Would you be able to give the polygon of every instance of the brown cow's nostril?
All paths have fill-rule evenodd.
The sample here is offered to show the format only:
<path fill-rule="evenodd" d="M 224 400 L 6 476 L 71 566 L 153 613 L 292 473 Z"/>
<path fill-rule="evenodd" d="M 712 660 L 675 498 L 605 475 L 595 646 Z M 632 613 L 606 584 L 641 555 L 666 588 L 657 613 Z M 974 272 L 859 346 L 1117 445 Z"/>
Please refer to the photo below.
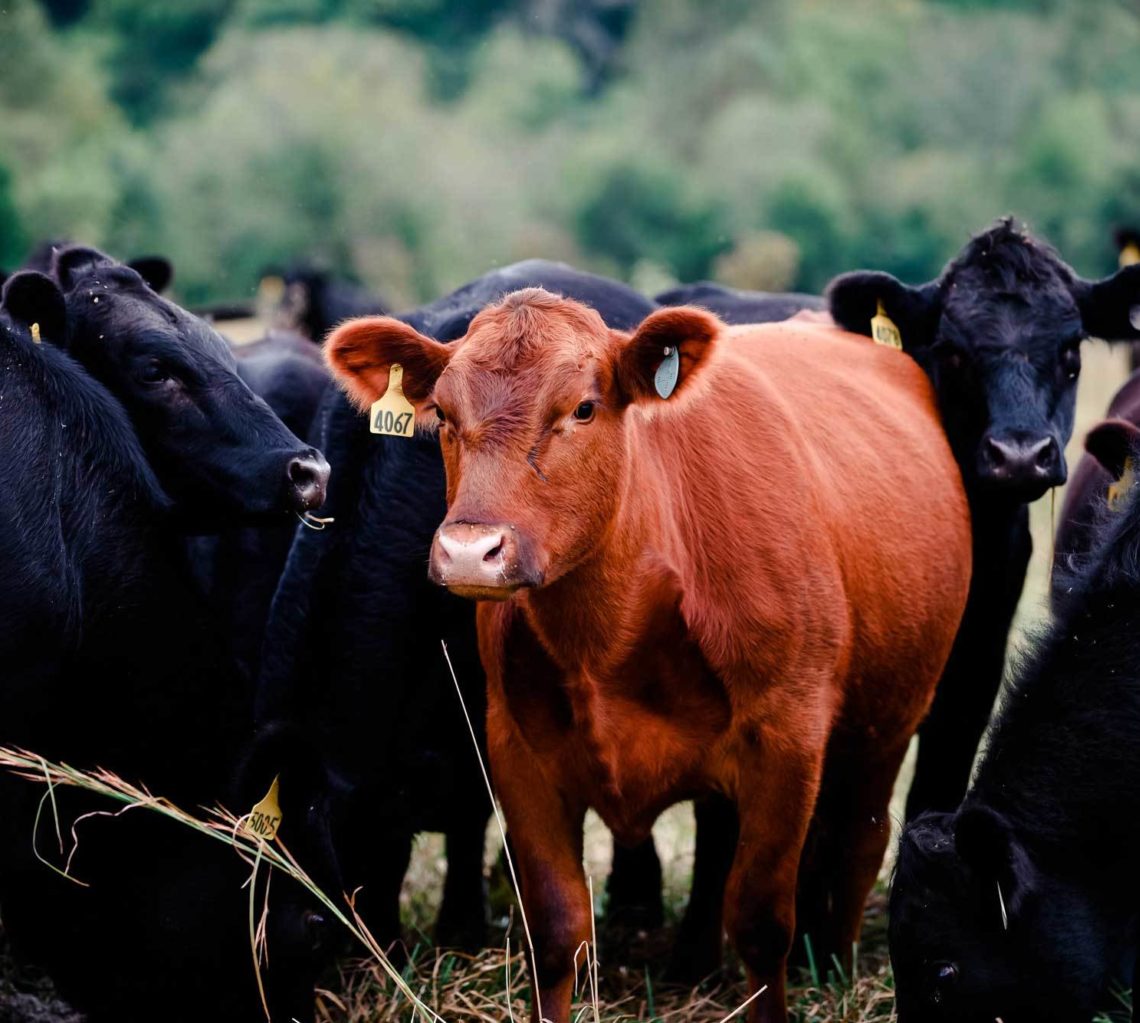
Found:
<path fill-rule="evenodd" d="M 483 560 L 487 562 L 493 561 L 500 556 L 503 550 L 502 542 L 501 541 L 484 554 Z"/>

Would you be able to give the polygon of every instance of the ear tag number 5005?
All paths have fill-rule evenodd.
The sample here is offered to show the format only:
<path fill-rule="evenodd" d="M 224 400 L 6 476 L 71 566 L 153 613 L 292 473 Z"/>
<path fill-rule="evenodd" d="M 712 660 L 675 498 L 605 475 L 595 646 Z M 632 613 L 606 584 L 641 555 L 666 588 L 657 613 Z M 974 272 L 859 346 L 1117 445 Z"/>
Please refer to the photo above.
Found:
<path fill-rule="evenodd" d="M 412 438 L 414 430 L 415 408 L 405 397 L 402 388 L 402 367 L 397 363 L 393 363 L 390 368 L 388 387 L 383 396 L 373 403 L 370 410 L 370 433 Z"/>

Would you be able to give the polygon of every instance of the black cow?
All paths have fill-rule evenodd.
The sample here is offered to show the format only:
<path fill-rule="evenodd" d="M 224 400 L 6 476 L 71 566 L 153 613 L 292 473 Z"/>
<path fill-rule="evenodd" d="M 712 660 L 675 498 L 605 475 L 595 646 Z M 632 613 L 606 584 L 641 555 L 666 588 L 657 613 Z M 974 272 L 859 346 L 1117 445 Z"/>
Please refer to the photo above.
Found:
<path fill-rule="evenodd" d="M 6 413 L 0 417 L 0 636 L 0 740 L 80 767 L 104 766 L 190 809 L 223 799 L 252 720 L 247 693 L 205 602 L 188 583 L 170 500 L 149 464 L 132 423 L 114 397 L 62 350 L 68 311 L 56 284 L 38 273 L 20 273 L 7 281 L 0 306 L 0 388 Z M 248 936 L 248 866 L 227 848 L 143 809 L 109 817 L 115 805 L 73 789 L 57 789 L 49 805 L 42 787 L 8 776 L 0 777 L 0 914 L 15 951 L 45 966 L 62 993 L 92 1020 L 249 1020 L 261 1017 Z M 298 892 L 278 879 L 268 925 L 267 991 L 274 1019 L 311 1019 L 317 965 L 314 946 L 325 940 L 323 922 Z M 78 844 L 68 881 L 40 860 L 64 866 L 73 827 Z"/>
<path fill-rule="evenodd" d="M 281 523 L 263 522 L 256 525 L 238 525 L 191 538 L 191 559 L 199 585 L 226 626 L 234 652 L 250 679 L 257 677 L 261 646 L 271 603 L 298 523 L 286 518 Z M 311 441 L 317 411 L 330 378 L 319 350 L 308 340 L 296 334 L 272 331 L 263 338 L 234 348 L 238 376 L 265 402 L 295 436 Z"/>
<path fill-rule="evenodd" d="M 745 324 L 783 321 L 802 311 L 826 311 L 827 301 L 819 296 L 801 293 L 770 293 L 734 289 L 712 282 L 700 282 L 692 284 L 680 285 L 656 295 L 655 300 L 658 304 L 667 306 L 698 305 L 714 313 L 724 322 L 730 324 Z"/>
<path fill-rule="evenodd" d="M 961 629 L 929 715 L 920 731 L 918 761 L 907 807 L 908 818 L 926 809 L 949 810 L 960 800 L 1002 677 L 1007 636 L 1023 585 L 1031 548 L 1027 505 L 1067 479 L 1063 449 L 1072 431 L 1081 342 L 1086 337 L 1137 337 L 1128 310 L 1140 297 L 1140 267 L 1129 267 L 1097 283 L 1081 279 L 1048 247 L 1005 219 L 973 238 L 935 281 L 913 288 L 882 272 L 855 272 L 838 277 L 827 289 L 833 318 L 844 328 L 869 335 L 879 306 L 900 331 L 903 347 L 925 368 L 937 392 L 946 431 L 964 478 L 973 518 L 973 581 Z"/>
<path fill-rule="evenodd" d="M 358 316 L 386 314 L 389 310 L 385 303 L 363 286 L 311 265 L 301 264 L 289 268 L 280 274 L 270 273 L 269 277 L 280 277 L 281 293 L 270 315 L 275 326 L 290 331 L 295 331 L 320 344 L 328 332 L 342 320 Z"/>
<path fill-rule="evenodd" d="M 1075 467 L 1067 488 L 1056 532 L 1052 590 L 1055 600 L 1059 596 L 1073 574 L 1080 571 L 1094 551 L 1094 539 L 1105 521 L 1117 508 L 1119 486 L 1093 455 L 1085 453 Z M 1106 412 L 1106 417 L 1123 419 L 1140 426 L 1140 372 L 1134 372 L 1113 397 Z M 1133 475 L 1140 470 L 1139 464 L 1128 467 Z"/>
<path fill-rule="evenodd" d="M 1136 974 L 1140 901 L 1134 858 L 1140 842 L 1140 644 L 1136 623 L 1140 618 L 1140 504 L 1133 489 L 1118 516 L 1103 525 L 1090 565 L 1068 580 L 1054 622 L 1019 669 L 992 724 L 972 788 L 954 813 L 923 814 L 904 830 L 890 901 L 890 941 L 900 1021 L 971 1023 L 1089 1020 L 1097 1009 L 1113 1007 L 1112 989 L 1132 987 Z M 1120 477 L 1125 459 L 1140 460 L 1140 431 L 1130 423 L 1111 419 L 1088 434 L 1087 448 L 1113 477 Z"/>
<path fill-rule="evenodd" d="M 399 937 L 398 896 L 415 831 L 442 830 L 447 835 L 448 873 L 436 935 L 441 943 L 477 947 L 485 938 L 482 862 L 489 806 L 470 738 L 439 643 L 446 639 L 467 706 L 482 743 L 485 683 L 477 652 L 473 606 L 428 583 L 425 567 L 434 529 L 445 508 L 443 465 L 435 437 L 395 438 L 369 435 L 368 423 L 337 390 L 330 390 L 321 407 L 319 443 L 335 468 L 323 514 L 336 520 L 326 532 L 298 531 L 274 602 L 264 646 L 257 718 L 287 764 L 295 754 L 324 762 L 326 775 L 315 791 L 293 796 L 327 808 L 326 824 L 336 850 L 336 862 L 312 867 L 349 891 L 363 884 L 358 903 L 375 934 L 387 944 Z M 447 342 L 463 335 L 475 312 L 504 293 L 533 283 L 593 304 L 614 328 L 631 329 L 655 306 L 626 286 L 537 259 L 495 271 L 404 317 L 418 329 Z M 660 906 L 660 869 L 651 843 L 637 854 L 610 901 L 638 898 Z M 650 875 L 639 869 L 644 857 L 650 864 Z"/>
<path fill-rule="evenodd" d="M 197 525 L 232 521 L 235 515 L 275 517 L 316 508 L 322 503 L 329 468 L 319 452 L 301 443 L 240 379 L 232 349 L 208 324 L 158 295 L 136 271 L 89 247 L 70 247 L 55 252 L 52 270 L 67 302 L 66 349 L 123 404 L 136 427 L 150 461 L 165 489 Z"/>

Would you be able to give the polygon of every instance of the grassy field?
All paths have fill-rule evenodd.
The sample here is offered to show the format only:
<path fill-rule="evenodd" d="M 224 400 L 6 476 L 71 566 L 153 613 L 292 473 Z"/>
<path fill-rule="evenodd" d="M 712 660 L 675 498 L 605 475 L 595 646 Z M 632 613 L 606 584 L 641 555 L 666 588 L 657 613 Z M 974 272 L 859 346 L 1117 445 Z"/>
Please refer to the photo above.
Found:
<path fill-rule="evenodd" d="M 741 1005 L 747 995 L 738 963 L 730 958 L 721 977 L 696 991 L 661 988 L 658 968 L 667 956 L 671 926 L 684 908 L 691 873 L 694 827 L 691 805 L 683 804 L 664 813 L 653 830 L 665 873 L 667 912 L 671 919 L 660 934 L 608 935 L 604 925 L 602 892 L 609 867 L 611 844 L 607 829 L 593 816 L 587 819 L 586 868 L 594 886 L 600 945 L 600 982 L 596 997 L 586 990 L 579 1004 L 580 1018 L 597 1022 L 698 1020 L 718 1023 Z M 416 945 L 406 974 L 427 1003 L 448 1020 L 525 1020 L 530 1004 L 521 955 L 517 954 L 522 928 L 512 926 L 509 971 L 505 944 L 506 916 L 495 921 L 500 944 L 476 959 L 436 952 L 427 940 L 441 888 L 445 862 L 440 836 L 429 835 L 419 838 L 403 893 L 405 921 Z M 795 978 L 789 1002 L 799 1020 L 845 1023 L 893 1018 L 892 984 L 885 944 L 885 887 L 890 869 L 889 856 L 869 905 L 854 981 L 823 971 Z M 375 966 L 362 962 L 345 968 L 334 992 L 321 995 L 321 1016 L 330 1023 L 411 1020 L 409 1005 L 394 996 Z M 1082 454 L 1084 433 L 1098 421 L 1128 371 L 1127 347 L 1091 342 L 1085 346 L 1074 437 L 1067 451 L 1070 471 Z M 1064 488 L 1034 504 L 1031 512 L 1034 552 L 1015 625 L 1013 644 L 1046 615 L 1054 514 L 1060 515 Z M 894 794 L 893 817 L 897 828 L 914 757 L 908 757 Z M 493 823 L 488 833 L 488 870 L 498 856 L 499 838 Z"/>

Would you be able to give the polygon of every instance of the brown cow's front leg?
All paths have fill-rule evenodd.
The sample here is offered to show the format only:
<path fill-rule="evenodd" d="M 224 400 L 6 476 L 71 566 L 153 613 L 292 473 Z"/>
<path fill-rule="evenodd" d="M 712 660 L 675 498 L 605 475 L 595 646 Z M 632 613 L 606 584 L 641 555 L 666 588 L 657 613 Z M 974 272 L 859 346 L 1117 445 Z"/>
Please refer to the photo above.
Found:
<path fill-rule="evenodd" d="M 822 757 L 821 752 L 796 750 L 788 738 L 795 730 L 779 735 L 761 729 L 752 755 L 743 759 L 737 793 L 737 808 L 740 825 L 739 840 L 725 895 L 725 922 L 729 934 L 748 971 L 750 995 L 765 989 L 749 1006 L 749 1023 L 783 1023 L 786 1019 L 786 965 L 794 933 L 797 871 L 818 788 Z"/>
<path fill-rule="evenodd" d="M 534 989 L 532 1022 L 569 1023 L 576 968 L 585 966 L 584 944 L 591 936 L 591 905 L 582 865 L 584 806 L 573 806 L 544 776 L 533 757 L 512 755 L 512 743 L 491 750 L 497 792 L 505 815 L 520 882 L 523 906 L 534 947 L 530 970 Z"/>

